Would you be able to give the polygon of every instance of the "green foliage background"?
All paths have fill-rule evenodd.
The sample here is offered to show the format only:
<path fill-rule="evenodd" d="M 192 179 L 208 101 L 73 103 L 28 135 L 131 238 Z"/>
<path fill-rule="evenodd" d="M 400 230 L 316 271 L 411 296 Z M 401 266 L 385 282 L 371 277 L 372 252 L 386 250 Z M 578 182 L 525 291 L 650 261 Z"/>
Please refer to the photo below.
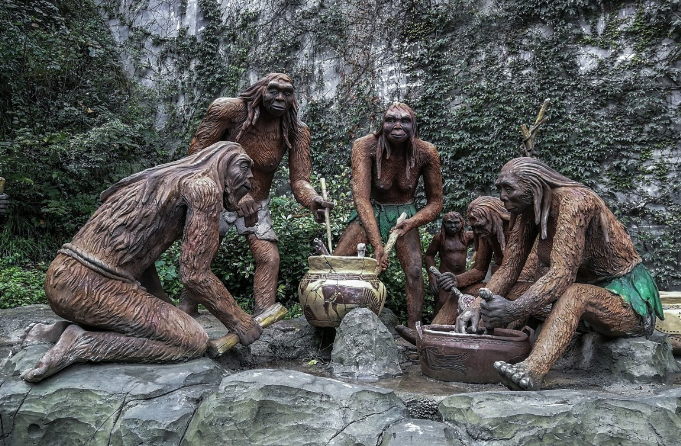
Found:
<path fill-rule="evenodd" d="M 559 171 L 596 189 L 626 225 L 661 289 L 681 289 L 681 225 L 679 84 L 681 12 L 679 0 L 635 1 L 574 0 L 570 1 L 524 0 L 489 2 L 466 0 L 406 0 L 397 8 L 388 0 L 230 2 L 230 9 L 213 0 L 198 0 L 198 14 L 191 14 L 189 2 L 136 0 L 129 2 L 54 0 L 7 0 L 0 7 L 0 170 L 13 201 L 0 233 L 0 253 L 5 259 L 2 268 L 18 268 L 40 274 L 39 262 L 49 262 L 60 244 L 69 240 L 96 207 L 98 194 L 115 181 L 135 171 L 182 156 L 209 103 L 217 96 L 233 96 L 265 72 L 285 71 L 296 80 L 302 118 L 311 129 L 315 179 L 325 177 L 338 207 L 332 218 L 335 241 L 352 206 L 349 190 L 349 156 L 352 140 L 374 129 L 387 105 L 395 99 L 409 103 L 417 113 L 421 138 L 436 144 L 441 154 L 445 187 L 445 209 L 462 211 L 475 196 L 494 193 L 493 182 L 501 165 L 518 154 L 521 124 L 532 124 L 543 100 L 550 98 L 549 120 L 540 130 L 537 142 L 538 156 Z M 312 239 L 325 233 L 287 193 L 279 193 L 273 203 L 282 259 L 278 298 L 292 308 L 298 279 L 304 273 Z M 250 305 L 253 261 L 242 239 L 230 234 L 213 267 L 242 305 Z M 387 305 L 402 315 L 402 281 L 395 261 L 384 277 L 393 300 Z M 171 295 L 179 290 L 175 251 L 171 250 L 157 264 Z M 285 189 L 287 174 L 284 166 L 277 177 L 277 190 Z M 424 244 L 440 222 L 422 230 Z M 17 301 L 9 291 L 0 291 L 2 302 Z M 171 10 L 178 22 L 164 21 Z"/>

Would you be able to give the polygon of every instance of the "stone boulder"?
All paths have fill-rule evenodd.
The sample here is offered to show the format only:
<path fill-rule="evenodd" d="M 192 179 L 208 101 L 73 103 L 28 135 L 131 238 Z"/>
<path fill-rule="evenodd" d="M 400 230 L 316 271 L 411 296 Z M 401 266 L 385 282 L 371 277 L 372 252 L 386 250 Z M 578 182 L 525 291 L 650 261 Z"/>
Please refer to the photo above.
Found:
<path fill-rule="evenodd" d="M 465 445 L 457 437 L 453 429 L 445 423 L 425 420 L 415 419 L 417 420 L 406 420 L 389 427 L 383 436 L 379 446 L 444 446 Z"/>
<path fill-rule="evenodd" d="M 49 346 L 35 345 L 24 350 L 5 364 L 5 370 L 12 372 L 0 378 L 0 437 L 6 444 L 27 445 L 32 444 L 69 445 L 141 444 L 152 445 L 179 444 L 183 434 L 201 400 L 216 390 L 223 376 L 222 369 L 206 357 L 184 363 L 159 365 L 137 364 L 86 364 L 72 365 L 55 376 L 36 384 L 25 383 L 16 374 L 24 368 L 22 364 L 33 364 Z"/>
<path fill-rule="evenodd" d="M 679 433 L 681 429 L 681 387 L 653 394 L 625 397 L 615 397 L 588 390 L 557 390 L 530 392 L 485 392 L 450 396 L 442 401 L 440 409 L 445 422 L 453 428 L 457 437 L 466 444 L 483 444 L 491 446 L 509 446 L 533 444 L 574 444 L 665 445 L 679 444 Z"/>
<path fill-rule="evenodd" d="M 408 415 L 404 404 L 392 391 L 368 386 L 351 385 L 335 380 L 287 370 L 260 369 L 235 374 L 225 378 L 216 393 L 205 400 L 198 409 L 184 437 L 182 445 L 249 445 L 272 446 L 295 445 L 376 445 L 386 427 L 402 420 Z"/>
<path fill-rule="evenodd" d="M 355 308 L 346 314 L 337 330 L 331 357 L 331 368 L 333 376 L 356 379 L 369 380 L 399 376 L 402 372 L 399 363 L 399 351 L 392 334 L 372 311 L 366 308 Z"/>
<path fill-rule="evenodd" d="M 554 367 L 558 370 L 570 371 L 575 369 L 598 375 L 601 379 L 612 382 L 627 381 L 634 383 L 671 382 L 681 370 L 672 353 L 671 345 L 667 337 L 658 332 L 647 339 L 643 337 L 625 338 L 608 338 L 595 333 L 578 334 L 573 339 L 564 355 Z"/>

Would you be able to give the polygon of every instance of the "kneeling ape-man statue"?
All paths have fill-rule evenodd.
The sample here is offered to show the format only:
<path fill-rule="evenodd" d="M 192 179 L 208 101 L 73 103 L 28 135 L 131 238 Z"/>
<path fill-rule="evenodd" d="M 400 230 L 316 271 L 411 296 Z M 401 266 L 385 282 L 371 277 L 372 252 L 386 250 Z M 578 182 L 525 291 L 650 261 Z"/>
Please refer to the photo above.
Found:
<path fill-rule="evenodd" d="M 181 239 L 180 276 L 186 291 L 195 300 L 201 303 L 246 345 L 258 339 L 263 329 L 240 308 L 223 284 L 209 269 L 219 245 L 219 216 L 224 206 L 233 208 L 251 187 L 251 160 L 238 143 L 220 142 L 194 155 L 171 163 L 151 168 L 122 180 L 101 194 L 102 205 L 69 243 L 65 244 L 47 271 L 45 289 L 50 305 L 56 314 L 75 323 L 67 326 L 54 346 L 46 352 L 36 365 L 21 375 L 26 381 L 37 382 L 76 362 L 101 361 L 158 362 L 183 360 L 201 356 L 207 348 L 208 336 L 201 325 L 171 303 L 160 293 L 152 294 L 139 282 L 163 252 L 176 240 Z M 98 331 L 87 331 L 79 326 L 94 328 Z"/>
<path fill-rule="evenodd" d="M 486 327 L 503 327 L 512 321 L 543 313 L 542 308 L 547 304 L 553 305 L 530 355 L 526 360 L 515 365 L 499 362 L 495 364 L 505 384 L 514 390 L 538 390 L 543 378 L 565 350 L 581 319 L 596 332 L 613 337 L 647 336 L 653 332 L 656 317 L 664 318 L 656 284 L 641 261 L 625 228 L 591 189 L 560 174 L 534 158 L 515 158 L 503 167 L 496 182 L 502 202 L 511 214 L 510 233 L 503 263 L 491 279 L 476 301 Z M 548 271 L 514 301 L 504 298 L 516 282 L 536 240 L 539 263 L 548 267 Z"/>
<path fill-rule="evenodd" d="M 406 104 L 394 103 L 385 112 L 381 126 L 376 132 L 357 139 L 352 147 L 352 183 L 353 197 L 356 210 L 337 245 L 333 255 L 356 255 L 358 243 L 370 243 L 374 249 L 375 257 L 383 271 L 388 268 L 388 253 L 383 246 L 392 230 L 399 234 L 395 245 L 396 253 L 405 274 L 405 290 L 408 315 L 408 326 L 414 329 L 416 321 L 421 321 L 424 292 L 424 283 L 422 273 L 422 257 L 418 227 L 433 221 L 442 210 L 442 181 L 439 155 L 434 145 L 419 139 L 415 114 Z M 422 177 L 427 201 L 425 206 L 417 212 L 413 201 L 420 176 Z M 396 221 L 403 212 L 407 214 L 407 219 L 400 223 Z"/>

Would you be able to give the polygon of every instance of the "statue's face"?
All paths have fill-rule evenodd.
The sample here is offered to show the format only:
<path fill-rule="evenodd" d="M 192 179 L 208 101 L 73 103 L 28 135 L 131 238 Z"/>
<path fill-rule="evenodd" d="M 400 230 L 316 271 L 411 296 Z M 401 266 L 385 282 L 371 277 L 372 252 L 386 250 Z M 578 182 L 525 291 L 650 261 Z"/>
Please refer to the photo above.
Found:
<path fill-rule="evenodd" d="M 443 220 L 443 224 L 446 234 L 449 236 L 456 234 L 462 230 L 463 224 L 459 219 L 455 218 L 451 219 Z"/>
<path fill-rule="evenodd" d="M 413 121 L 408 111 L 398 107 L 390 107 L 384 116 L 383 131 L 385 136 L 391 144 L 400 145 L 410 140 L 413 130 Z"/>
<path fill-rule="evenodd" d="M 521 214 L 527 209 L 533 207 L 533 198 L 531 189 L 520 180 L 512 171 L 506 172 L 502 171 L 499 176 L 495 184 L 499 192 L 501 201 L 504 203 L 504 207 L 511 213 L 516 214 Z"/>
<path fill-rule="evenodd" d="M 483 237 L 491 234 L 491 225 L 485 217 L 478 215 L 479 216 L 468 214 L 468 220 L 470 225 L 475 234 L 480 237 L 481 236 Z"/>
<path fill-rule="evenodd" d="M 230 208 L 235 208 L 237 203 L 251 190 L 251 181 L 253 177 L 251 167 L 253 162 L 247 155 L 243 154 L 236 157 L 227 168 L 224 195 Z"/>
<path fill-rule="evenodd" d="M 294 95 L 294 88 L 292 84 L 282 79 L 277 80 L 275 79 L 269 83 L 263 96 L 263 108 L 271 115 L 277 117 L 281 117 L 292 107 L 295 96 Z"/>

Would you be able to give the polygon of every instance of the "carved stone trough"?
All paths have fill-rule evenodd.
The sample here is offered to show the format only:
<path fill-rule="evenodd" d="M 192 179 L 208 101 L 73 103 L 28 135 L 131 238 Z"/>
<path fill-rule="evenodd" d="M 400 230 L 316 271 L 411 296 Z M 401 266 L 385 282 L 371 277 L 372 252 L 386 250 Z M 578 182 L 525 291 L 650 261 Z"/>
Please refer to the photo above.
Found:
<path fill-rule="evenodd" d="M 531 329 L 526 328 L 522 331 L 496 328 L 492 334 L 464 334 L 455 332 L 455 327 L 451 325 L 428 325 L 422 326 L 417 322 L 416 326 L 417 336 L 417 345 L 422 373 L 432 378 L 444 381 L 453 381 L 475 383 L 495 383 L 500 382 L 499 376 L 493 366 L 494 362 L 501 360 L 510 363 L 516 363 L 525 359 L 531 351 L 530 341 Z"/>

